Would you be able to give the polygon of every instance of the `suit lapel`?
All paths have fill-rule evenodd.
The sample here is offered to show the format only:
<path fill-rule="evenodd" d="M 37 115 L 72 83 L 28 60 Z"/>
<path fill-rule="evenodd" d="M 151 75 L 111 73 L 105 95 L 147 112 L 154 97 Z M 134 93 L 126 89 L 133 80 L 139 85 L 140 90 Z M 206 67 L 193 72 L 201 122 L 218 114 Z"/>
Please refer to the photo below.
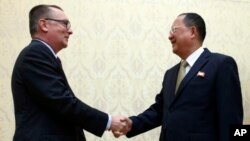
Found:
<path fill-rule="evenodd" d="M 191 68 L 190 70 L 184 78 L 182 82 L 181 82 L 177 91 L 176 94 L 174 92 L 173 94 L 175 94 L 175 97 L 172 101 L 170 107 L 178 98 L 179 97 L 183 94 L 182 92 L 185 87 L 187 86 L 190 81 L 192 77 L 196 76 L 196 75 L 201 68 L 206 64 L 211 53 L 208 49 L 205 48 L 204 51 L 194 64 Z M 177 72 L 179 71 L 177 70 L 176 70 Z M 177 79 L 177 76 L 176 77 Z M 176 83 L 176 80 L 175 81 Z"/>
<path fill-rule="evenodd" d="M 71 91 L 72 91 L 69 84 L 68 83 L 66 76 L 62 67 L 61 60 L 60 63 L 58 59 L 57 61 L 57 59 L 48 47 L 46 47 L 46 45 L 40 41 L 38 40 L 33 40 L 32 39 L 31 44 L 39 44 L 37 45 L 41 46 L 42 49 L 40 50 L 47 52 L 45 53 L 49 54 L 51 62 L 52 63 L 54 64 L 52 65 L 56 65 L 56 69 L 57 67 L 59 73 L 61 74 L 64 79 L 66 83 L 66 84 Z"/>

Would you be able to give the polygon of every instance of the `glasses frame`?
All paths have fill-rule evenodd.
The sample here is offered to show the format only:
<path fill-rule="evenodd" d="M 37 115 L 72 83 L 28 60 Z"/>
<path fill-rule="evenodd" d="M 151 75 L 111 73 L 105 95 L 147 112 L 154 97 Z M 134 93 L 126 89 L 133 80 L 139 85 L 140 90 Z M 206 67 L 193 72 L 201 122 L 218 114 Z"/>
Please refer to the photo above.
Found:
<path fill-rule="evenodd" d="M 69 30 L 71 28 L 71 24 L 69 20 L 62 20 L 50 18 L 44 18 L 44 20 L 49 20 L 57 22 L 63 25 Z"/>

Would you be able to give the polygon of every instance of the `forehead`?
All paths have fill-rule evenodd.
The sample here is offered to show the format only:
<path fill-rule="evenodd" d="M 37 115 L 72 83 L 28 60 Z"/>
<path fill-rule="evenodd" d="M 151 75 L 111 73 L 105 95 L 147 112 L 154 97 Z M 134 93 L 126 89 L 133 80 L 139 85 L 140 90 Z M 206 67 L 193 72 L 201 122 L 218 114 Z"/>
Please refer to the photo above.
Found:
<path fill-rule="evenodd" d="M 182 16 L 178 16 L 173 23 L 173 26 L 176 26 L 179 25 L 177 26 L 184 25 L 184 20 L 185 16 L 183 14 Z"/>

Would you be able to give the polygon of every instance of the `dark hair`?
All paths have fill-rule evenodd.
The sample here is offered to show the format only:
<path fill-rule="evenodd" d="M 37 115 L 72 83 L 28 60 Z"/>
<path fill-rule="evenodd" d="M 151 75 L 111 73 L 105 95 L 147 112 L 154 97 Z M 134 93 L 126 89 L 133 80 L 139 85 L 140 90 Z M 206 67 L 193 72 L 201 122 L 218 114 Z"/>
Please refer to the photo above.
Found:
<path fill-rule="evenodd" d="M 195 26 L 197 29 L 200 39 L 201 43 L 204 41 L 206 34 L 206 27 L 205 22 L 201 16 L 199 14 L 195 13 L 183 13 L 178 16 L 185 16 L 184 19 L 184 24 L 188 27 Z"/>
<path fill-rule="evenodd" d="M 29 27 L 31 36 L 33 36 L 37 31 L 37 23 L 39 19 L 49 17 L 51 13 L 50 14 L 51 10 L 50 7 L 51 9 L 51 7 L 59 9 L 63 11 L 59 6 L 53 5 L 45 5 L 41 4 L 43 5 L 38 5 L 32 8 L 29 13 Z"/>

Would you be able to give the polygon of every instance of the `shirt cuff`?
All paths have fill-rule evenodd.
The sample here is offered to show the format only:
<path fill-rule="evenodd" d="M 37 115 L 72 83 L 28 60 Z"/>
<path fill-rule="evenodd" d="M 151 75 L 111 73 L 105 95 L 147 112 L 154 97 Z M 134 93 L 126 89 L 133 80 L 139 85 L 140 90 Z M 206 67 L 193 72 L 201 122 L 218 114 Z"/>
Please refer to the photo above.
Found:
<path fill-rule="evenodd" d="M 110 115 L 108 115 L 109 117 L 106 128 L 106 130 L 109 130 L 111 127 L 112 120 L 112 116 Z"/>

